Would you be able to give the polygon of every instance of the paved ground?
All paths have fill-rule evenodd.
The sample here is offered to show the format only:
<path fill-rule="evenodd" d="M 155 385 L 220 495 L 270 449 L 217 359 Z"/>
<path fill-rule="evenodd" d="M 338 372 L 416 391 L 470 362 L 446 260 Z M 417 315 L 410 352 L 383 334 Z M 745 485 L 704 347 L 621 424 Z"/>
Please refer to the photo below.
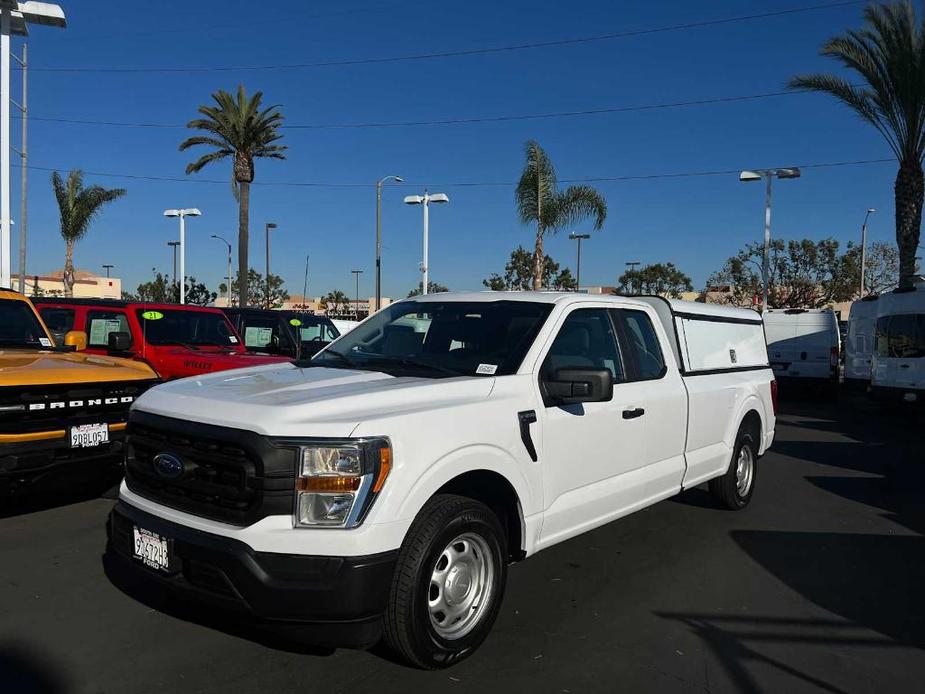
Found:
<path fill-rule="evenodd" d="M 715 509 L 704 491 L 696 490 L 549 550 L 513 568 L 502 613 L 494 631 L 480 652 L 452 670 L 434 673 L 411 670 L 389 661 L 387 654 L 348 651 L 321 653 L 251 635 L 217 630 L 137 604 L 109 584 L 101 568 L 105 518 L 112 501 L 96 499 L 0 518 L 0 692 L 297 692 L 522 691 L 539 692 L 655 691 L 878 692 L 921 691 L 925 677 L 925 426 L 923 420 L 903 419 L 860 400 L 843 399 L 838 406 L 812 400 L 785 404 L 773 452 L 763 459 L 752 507 L 739 515 Z"/>

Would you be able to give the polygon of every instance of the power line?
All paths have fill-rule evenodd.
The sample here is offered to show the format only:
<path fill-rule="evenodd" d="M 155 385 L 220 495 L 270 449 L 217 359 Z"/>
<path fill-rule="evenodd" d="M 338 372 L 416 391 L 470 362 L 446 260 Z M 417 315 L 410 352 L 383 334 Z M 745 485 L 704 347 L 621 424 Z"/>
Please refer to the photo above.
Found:
<path fill-rule="evenodd" d="M 760 13 L 641 29 L 566 39 L 428 53 L 379 57 L 353 58 L 305 63 L 231 66 L 133 67 L 73 67 L 69 66 L 43 67 L 30 66 L 31 71 L 70 73 L 194 73 L 217 72 L 295 70 L 418 61 L 456 57 L 493 54 L 586 44 L 654 34 L 722 25 L 804 13 L 821 10 L 864 4 L 868 0 L 845 0 L 840 1 Z"/>
<path fill-rule="evenodd" d="M 558 178 L 561 183 L 588 183 L 621 182 L 719 176 L 739 174 L 743 167 L 733 169 L 709 170 L 614 176 L 574 178 Z M 189 178 L 106 172 L 83 170 L 84 174 L 90 176 L 152 181 L 229 185 L 229 180 Z M 354 188 L 375 188 L 375 182 L 311 182 L 289 181 L 261 182 L 255 181 L 251 185 L 266 187 Z M 831 168 L 889 163 L 896 163 L 895 157 L 878 159 L 853 160 L 803 164 L 796 165 L 799 169 Z M 458 181 L 456 182 L 428 182 L 429 185 L 447 187 L 515 187 L 518 183 L 511 181 Z M 29 165 L 27 169 L 46 172 L 67 170 L 67 166 L 54 168 Z M 393 185 L 420 187 L 422 183 L 407 182 Z M 14 169 L 20 165 L 11 164 Z"/>
<path fill-rule="evenodd" d="M 623 106 L 567 111 L 427 120 L 389 121 L 349 123 L 293 124 L 280 125 L 280 129 L 303 130 L 346 129 L 368 129 L 425 126 L 473 124 L 563 118 L 623 113 L 657 110 L 703 105 L 741 102 L 768 98 L 809 94 L 805 92 L 788 90 L 747 95 L 739 95 L 630 106 Z M 160 129 L 185 129 L 187 125 L 178 123 L 136 122 L 30 116 L 30 120 L 67 124 Z"/>

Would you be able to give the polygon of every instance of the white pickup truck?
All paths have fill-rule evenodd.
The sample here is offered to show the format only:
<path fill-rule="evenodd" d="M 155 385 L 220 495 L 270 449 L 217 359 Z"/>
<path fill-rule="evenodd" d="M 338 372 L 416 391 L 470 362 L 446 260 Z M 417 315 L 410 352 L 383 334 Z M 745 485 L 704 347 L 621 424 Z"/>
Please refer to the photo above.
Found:
<path fill-rule="evenodd" d="M 320 644 L 369 646 L 383 637 L 401 657 L 422 668 L 446 667 L 473 652 L 486 637 L 501 606 L 508 564 L 707 481 L 720 506 L 741 510 L 755 490 L 756 462 L 774 439 L 776 385 L 769 365 L 761 317 L 752 311 L 685 302 L 565 293 L 483 293 L 427 295 L 389 305 L 307 362 L 264 366 L 184 379 L 155 387 L 137 400 L 130 417 L 125 481 L 108 523 L 107 572 L 118 585 L 151 597 L 176 596 L 263 623 L 295 625 Z"/>

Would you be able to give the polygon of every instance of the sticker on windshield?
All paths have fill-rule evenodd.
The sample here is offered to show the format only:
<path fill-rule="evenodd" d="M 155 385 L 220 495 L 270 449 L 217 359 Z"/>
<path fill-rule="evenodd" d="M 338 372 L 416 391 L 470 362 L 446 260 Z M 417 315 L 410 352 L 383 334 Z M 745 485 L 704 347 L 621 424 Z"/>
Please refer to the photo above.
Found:
<path fill-rule="evenodd" d="M 159 320 L 163 318 L 164 314 L 158 311 L 152 311 L 146 311 L 142 313 L 142 318 L 145 320 Z"/>
<path fill-rule="evenodd" d="M 233 336 L 234 335 L 229 335 L 228 338 L 231 343 L 236 344 L 238 341 L 237 337 Z"/>
<path fill-rule="evenodd" d="M 492 375 L 496 373 L 498 366 L 493 364 L 480 363 L 477 368 L 476 371 L 477 374 Z"/>
<path fill-rule="evenodd" d="M 294 319 L 290 319 L 289 324 L 296 327 L 301 326 L 302 324 L 301 320 L 300 320 L 296 318 L 292 318 Z"/>
<path fill-rule="evenodd" d="M 51 347 L 53 343 L 49 339 L 44 337 L 40 337 L 39 340 L 40 344 L 44 347 Z"/>

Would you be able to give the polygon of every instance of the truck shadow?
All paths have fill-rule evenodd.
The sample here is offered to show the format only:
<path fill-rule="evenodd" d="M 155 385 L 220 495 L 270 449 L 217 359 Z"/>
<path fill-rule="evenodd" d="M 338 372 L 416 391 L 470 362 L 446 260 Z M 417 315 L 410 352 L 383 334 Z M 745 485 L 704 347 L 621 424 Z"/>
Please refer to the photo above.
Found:
<path fill-rule="evenodd" d="M 60 674 L 60 668 L 47 658 L 42 656 L 35 650 L 18 643 L 16 644 L 0 644 L 0 689 L 5 692 L 20 694 L 65 694 L 74 689 L 66 685 Z"/>

